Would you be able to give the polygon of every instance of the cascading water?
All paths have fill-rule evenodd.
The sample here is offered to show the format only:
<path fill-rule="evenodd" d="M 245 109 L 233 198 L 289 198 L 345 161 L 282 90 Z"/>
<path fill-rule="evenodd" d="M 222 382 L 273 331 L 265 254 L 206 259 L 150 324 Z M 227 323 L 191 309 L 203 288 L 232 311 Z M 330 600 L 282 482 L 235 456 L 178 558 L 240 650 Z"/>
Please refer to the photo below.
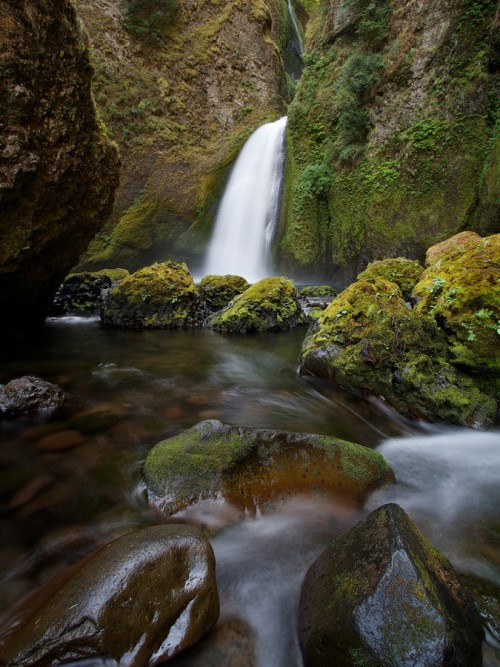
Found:
<path fill-rule="evenodd" d="M 299 56 L 303 57 L 302 56 L 304 51 L 303 43 L 297 17 L 292 3 L 292 0 L 288 0 L 288 5 L 289 13 L 292 23 L 297 42 L 297 46 L 299 51 Z"/>
<path fill-rule="evenodd" d="M 248 281 L 253 282 L 272 275 L 270 260 L 270 248 L 279 213 L 281 183 L 283 172 L 284 148 L 284 136 L 287 119 L 286 115 L 277 121 L 261 126 L 253 133 L 244 146 L 233 168 L 220 205 L 204 268 L 204 274 L 235 274 L 245 277 Z"/>

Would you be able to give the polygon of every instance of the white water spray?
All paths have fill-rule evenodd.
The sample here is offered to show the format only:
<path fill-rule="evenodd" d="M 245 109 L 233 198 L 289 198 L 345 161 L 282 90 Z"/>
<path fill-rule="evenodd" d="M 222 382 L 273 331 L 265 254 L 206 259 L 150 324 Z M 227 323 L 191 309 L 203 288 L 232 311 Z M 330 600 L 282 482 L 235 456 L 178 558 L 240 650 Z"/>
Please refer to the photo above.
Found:
<path fill-rule="evenodd" d="M 292 23 L 294 31 L 297 41 L 297 45 L 299 49 L 299 55 L 302 56 L 304 51 L 303 43 L 299 26 L 298 21 L 292 2 L 292 0 L 288 0 L 288 5 L 289 13 Z"/>
<path fill-rule="evenodd" d="M 270 263 L 270 248 L 279 212 L 280 188 L 282 177 L 284 153 L 284 135 L 287 117 L 283 117 L 277 121 L 263 125 L 254 132 L 244 146 L 234 166 L 224 193 L 216 219 L 212 238 L 210 243 L 204 268 L 204 274 L 233 274 L 244 276 L 250 283 L 272 275 Z"/>

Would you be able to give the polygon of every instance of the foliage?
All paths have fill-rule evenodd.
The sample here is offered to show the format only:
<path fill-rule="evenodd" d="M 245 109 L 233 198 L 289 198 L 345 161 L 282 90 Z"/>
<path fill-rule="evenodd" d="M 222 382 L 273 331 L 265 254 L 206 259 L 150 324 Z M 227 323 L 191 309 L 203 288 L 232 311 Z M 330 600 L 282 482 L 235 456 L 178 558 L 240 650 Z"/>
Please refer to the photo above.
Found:
<path fill-rule="evenodd" d="M 378 80 L 379 72 L 383 65 L 383 59 L 380 53 L 355 53 L 347 59 L 334 86 L 333 100 L 338 113 L 337 127 L 338 131 L 339 153 L 341 161 L 348 161 L 363 143 L 369 130 L 369 114 L 363 106 L 364 96 Z"/>
<path fill-rule="evenodd" d="M 129 0 L 126 20 L 125 24 L 128 30 L 135 36 L 142 39 L 160 42 L 163 40 L 164 33 L 170 28 L 175 18 L 176 13 L 179 7 L 179 0 Z"/>

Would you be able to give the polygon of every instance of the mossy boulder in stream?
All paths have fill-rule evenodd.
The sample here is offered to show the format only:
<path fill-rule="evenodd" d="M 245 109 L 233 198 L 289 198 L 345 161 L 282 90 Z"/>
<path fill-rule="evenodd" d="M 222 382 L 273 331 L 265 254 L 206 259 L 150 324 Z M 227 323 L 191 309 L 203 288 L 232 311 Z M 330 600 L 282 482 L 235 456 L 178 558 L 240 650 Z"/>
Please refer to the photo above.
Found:
<path fill-rule="evenodd" d="M 417 263 L 399 258 L 375 262 L 358 276 L 358 280 L 340 294 L 320 316 L 304 341 L 301 360 L 301 372 L 321 376 L 351 391 L 381 396 L 403 413 L 411 416 L 477 427 L 486 427 L 494 421 L 497 410 L 500 364 L 498 353 L 500 330 L 500 234 L 484 238 L 466 231 L 427 250 L 428 267 L 424 272 Z M 413 308 L 406 301 L 410 289 Z"/>
<path fill-rule="evenodd" d="M 264 279 L 254 284 L 234 299 L 230 305 L 221 311 L 211 316 L 207 321 L 208 326 L 219 331 L 227 333 L 248 333 L 287 330 L 305 322 L 295 286 L 290 280 L 282 277 L 273 277 Z"/>
<path fill-rule="evenodd" d="M 300 606 L 299 631 L 305 664 L 311 667 L 324 667 L 336 664 L 346 667 L 377 667 L 399 665 L 418 665 L 422 667 L 478 667 L 482 665 L 481 648 L 483 634 L 479 615 L 470 596 L 461 585 L 451 565 L 443 555 L 429 544 L 405 512 L 396 504 L 382 506 L 330 544 L 310 568 L 303 583 Z"/>
<path fill-rule="evenodd" d="M 242 277 L 234 275 L 206 275 L 197 286 L 200 293 L 203 297 L 208 307 L 212 311 L 218 311 L 226 307 L 233 298 L 246 290 L 250 286 L 246 279 Z"/>
<path fill-rule="evenodd" d="M 307 492 L 334 495 L 354 504 L 361 502 L 369 492 L 394 480 L 392 471 L 379 453 L 363 446 L 326 436 L 230 426 L 215 420 L 207 420 L 178 435 L 158 443 L 148 454 L 144 468 L 144 476 L 153 501 L 169 515 L 183 509 L 199 500 L 223 498 L 228 502 L 247 510 L 264 509 L 294 493 Z"/>
<path fill-rule="evenodd" d="M 445 332 L 452 361 L 458 367 L 464 367 L 478 375 L 480 384 L 498 385 L 500 367 L 500 234 L 482 238 L 477 235 L 460 235 L 435 248 L 428 249 L 428 259 L 433 262 L 422 275 L 412 294 L 416 313 L 435 319 Z"/>
<path fill-rule="evenodd" d="M 215 561 L 212 548 L 199 529 L 187 526 L 163 525 L 148 528 L 116 539 L 66 572 L 61 573 L 36 593 L 19 604 L 4 621 L 0 643 L 1 662 L 14 667 L 74 663 L 91 664 L 116 664 L 138 667 L 163 663 L 195 643 L 208 632 L 218 619 L 219 603 L 215 577 Z"/>
<path fill-rule="evenodd" d="M 106 294 L 101 309 L 101 318 L 104 324 L 121 327 L 134 328 L 193 328 L 201 326 L 207 313 L 206 305 L 196 290 L 194 282 L 185 264 L 168 261 L 143 268 L 127 277 Z"/>

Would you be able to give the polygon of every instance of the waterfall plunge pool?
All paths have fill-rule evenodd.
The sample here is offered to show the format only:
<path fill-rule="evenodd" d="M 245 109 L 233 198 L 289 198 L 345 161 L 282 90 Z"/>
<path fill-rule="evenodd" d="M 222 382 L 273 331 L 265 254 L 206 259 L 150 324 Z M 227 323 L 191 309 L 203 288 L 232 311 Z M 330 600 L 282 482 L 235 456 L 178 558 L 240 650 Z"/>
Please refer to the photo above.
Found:
<path fill-rule="evenodd" d="M 234 424 L 332 435 L 373 447 L 379 447 L 395 471 L 399 483 L 371 497 L 364 513 L 342 506 L 333 499 L 316 499 L 297 496 L 273 513 L 233 522 L 215 535 L 213 529 L 226 521 L 228 508 L 210 507 L 188 521 L 198 521 L 212 530 L 222 610 L 216 631 L 189 653 L 174 660 L 171 665 L 206 665 L 219 635 L 229 631 L 241 644 L 241 664 L 263 667 L 300 667 L 302 663 L 295 636 L 296 610 L 302 576 L 327 542 L 360 519 L 366 512 L 388 501 L 401 503 L 437 547 L 441 548 L 459 571 L 500 585 L 500 523 L 499 518 L 500 432 L 482 432 L 410 423 L 375 402 L 369 402 L 296 375 L 297 359 L 305 330 L 250 336 L 223 336 L 211 331 L 130 331 L 101 328 L 98 319 L 65 318 L 50 320 L 35 340 L 19 341 L 2 352 L 1 383 L 24 374 L 36 374 L 60 385 L 69 397 L 61 412 L 48 419 L 0 421 L 0 600 L 3 610 L 71 563 L 128 530 L 169 521 L 147 505 L 141 486 L 141 467 L 147 452 L 156 442 L 210 417 Z M 90 407 L 110 412 L 115 418 L 86 428 L 71 449 L 46 449 L 40 445 L 47 432 L 77 430 L 74 415 Z M 500 665 L 499 651 L 491 644 L 485 648 L 485 665 Z"/>

